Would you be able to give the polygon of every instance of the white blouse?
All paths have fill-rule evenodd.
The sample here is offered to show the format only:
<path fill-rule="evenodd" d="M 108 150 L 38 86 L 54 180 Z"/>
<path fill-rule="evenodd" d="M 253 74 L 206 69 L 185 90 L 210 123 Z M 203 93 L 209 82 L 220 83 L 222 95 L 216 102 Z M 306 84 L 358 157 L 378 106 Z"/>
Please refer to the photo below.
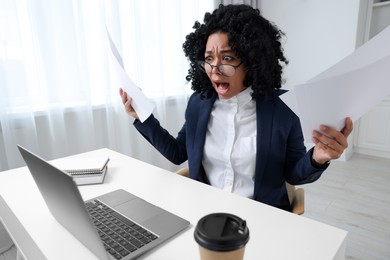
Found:
<path fill-rule="evenodd" d="M 256 125 L 256 103 L 251 96 L 252 88 L 248 88 L 233 97 L 226 100 L 217 98 L 213 107 L 208 124 L 202 162 L 207 176 L 211 185 L 227 191 L 241 195 L 249 198 L 253 198 L 254 186 L 254 178 L 256 162 L 256 138 L 257 134 Z"/>

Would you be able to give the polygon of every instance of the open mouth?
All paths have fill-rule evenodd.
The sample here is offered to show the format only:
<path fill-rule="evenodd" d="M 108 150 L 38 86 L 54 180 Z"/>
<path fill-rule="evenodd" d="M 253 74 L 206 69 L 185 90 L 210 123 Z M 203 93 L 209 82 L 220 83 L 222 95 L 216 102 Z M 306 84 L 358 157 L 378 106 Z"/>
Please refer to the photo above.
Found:
<path fill-rule="evenodd" d="M 227 82 L 214 82 L 214 87 L 216 91 L 220 94 L 225 94 L 229 90 L 230 84 Z"/>
<path fill-rule="evenodd" d="M 219 90 L 227 90 L 229 87 L 229 83 L 215 83 L 216 88 Z"/>

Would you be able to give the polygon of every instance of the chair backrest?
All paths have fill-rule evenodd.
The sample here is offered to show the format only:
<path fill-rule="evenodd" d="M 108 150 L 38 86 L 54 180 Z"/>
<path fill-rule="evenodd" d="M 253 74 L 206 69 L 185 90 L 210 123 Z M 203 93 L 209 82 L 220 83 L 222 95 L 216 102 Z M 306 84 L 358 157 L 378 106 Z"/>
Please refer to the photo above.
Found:
<path fill-rule="evenodd" d="M 286 187 L 287 191 L 290 204 L 291 205 L 293 203 L 295 191 L 295 186 L 292 185 L 286 182 L 285 185 L 286 183 Z"/>
<path fill-rule="evenodd" d="M 176 173 L 180 175 L 185 177 L 189 177 L 189 169 L 187 168 L 183 168 L 179 169 Z"/>
<path fill-rule="evenodd" d="M 302 188 L 297 188 L 294 186 L 286 182 L 286 187 L 290 203 L 290 204 L 292 208 L 292 213 L 300 215 L 303 214 L 305 209 L 304 204 L 304 189 Z"/>

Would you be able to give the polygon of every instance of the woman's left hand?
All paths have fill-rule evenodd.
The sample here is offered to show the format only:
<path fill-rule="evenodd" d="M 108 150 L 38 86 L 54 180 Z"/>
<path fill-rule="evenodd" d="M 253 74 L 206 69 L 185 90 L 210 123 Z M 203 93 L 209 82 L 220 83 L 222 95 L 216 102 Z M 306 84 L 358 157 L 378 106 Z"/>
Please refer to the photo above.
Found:
<path fill-rule="evenodd" d="M 313 159 L 316 163 L 320 164 L 324 164 L 329 161 L 333 159 L 337 159 L 341 156 L 344 151 L 348 146 L 348 142 L 347 139 L 353 129 L 353 121 L 348 116 L 345 120 L 345 127 L 340 131 L 323 125 L 319 126 L 322 133 L 313 130 L 312 139 L 315 145 L 313 153 Z"/>

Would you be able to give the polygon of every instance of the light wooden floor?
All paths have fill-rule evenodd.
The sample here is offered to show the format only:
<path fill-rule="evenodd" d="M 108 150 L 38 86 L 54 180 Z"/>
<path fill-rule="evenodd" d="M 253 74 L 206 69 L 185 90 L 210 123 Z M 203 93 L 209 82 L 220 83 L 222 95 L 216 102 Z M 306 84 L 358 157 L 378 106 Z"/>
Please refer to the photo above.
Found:
<path fill-rule="evenodd" d="M 323 222 L 340 228 L 348 231 L 346 255 L 346 259 L 383 260 L 390 259 L 390 160 L 371 157 L 354 154 L 351 159 L 346 162 L 334 161 L 318 181 L 312 184 L 304 185 L 305 193 L 305 212 L 303 216 Z"/>
<path fill-rule="evenodd" d="M 303 216 L 309 218 L 317 220 L 348 231 L 346 255 L 346 259 L 373 260 L 385 260 L 390 259 L 390 160 L 383 159 L 354 154 L 351 159 L 346 162 L 336 161 L 332 162 L 329 168 L 317 182 L 302 186 L 305 190 L 305 212 Z M 15 249 L 0 255 L 0 260 L 12 260 L 16 259 Z"/>

